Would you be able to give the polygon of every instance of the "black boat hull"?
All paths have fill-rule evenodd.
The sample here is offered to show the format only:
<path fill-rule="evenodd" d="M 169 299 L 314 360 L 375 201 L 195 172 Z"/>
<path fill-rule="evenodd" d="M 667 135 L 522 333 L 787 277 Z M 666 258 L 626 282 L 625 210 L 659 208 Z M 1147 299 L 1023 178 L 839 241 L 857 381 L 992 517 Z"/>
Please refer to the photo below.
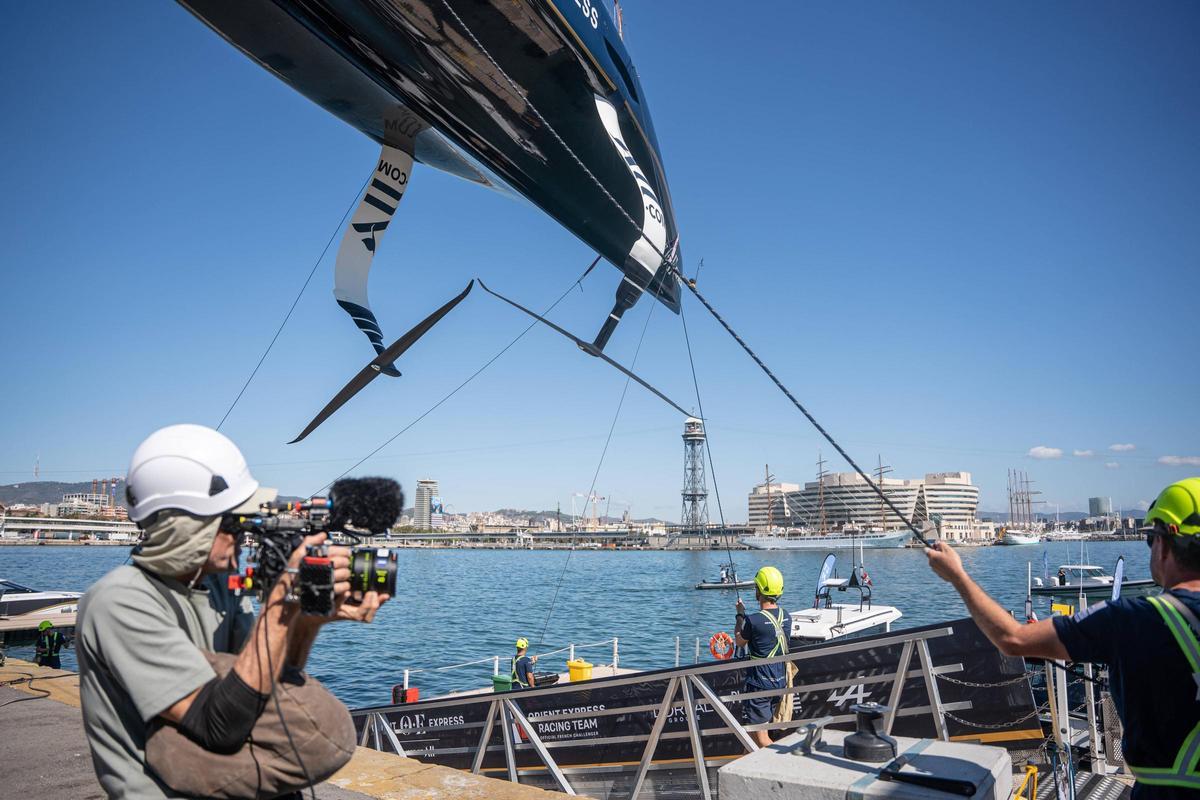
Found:
<path fill-rule="evenodd" d="M 679 287 L 671 269 L 662 265 L 662 254 L 678 262 L 678 233 L 659 150 L 640 84 L 613 24 L 603 6 L 571 0 L 520 0 L 498 3 L 469 0 L 411 0 L 402 4 L 378 0 L 179 0 L 185 7 L 268 71 L 376 141 L 410 150 L 419 161 L 484 185 L 507 187 L 527 198 L 619 268 L 641 289 L 649 289 L 667 306 L 678 312 Z M 605 108 L 611 108 L 620 131 L 615 131 Z"/>

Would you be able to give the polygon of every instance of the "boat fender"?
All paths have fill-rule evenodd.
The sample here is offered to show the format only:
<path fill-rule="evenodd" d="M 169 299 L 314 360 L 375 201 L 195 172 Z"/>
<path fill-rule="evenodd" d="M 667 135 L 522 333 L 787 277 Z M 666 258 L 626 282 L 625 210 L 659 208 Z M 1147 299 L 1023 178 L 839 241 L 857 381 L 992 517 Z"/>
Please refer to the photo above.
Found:
<path fill-rule="evenodd" d="M 722 660 L 727 660 L 733 656 L 735 645 L 733 638 L 726 632 L 722 631 L 715 634 L 710 638 L 710 652 L 715 659 Z"/>

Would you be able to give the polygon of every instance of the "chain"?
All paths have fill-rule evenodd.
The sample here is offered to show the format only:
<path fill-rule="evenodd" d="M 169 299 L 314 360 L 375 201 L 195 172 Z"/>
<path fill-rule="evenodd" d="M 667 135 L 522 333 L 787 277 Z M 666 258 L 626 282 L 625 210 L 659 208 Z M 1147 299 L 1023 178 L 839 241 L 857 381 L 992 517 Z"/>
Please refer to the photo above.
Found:
<path fill-rule="evenodd" d="M 985 730 L 1002 730 L 1007 729 L 1014 725 L 1024 722 L 1036 716 L 1038 712 L 1035 710 L 1015 720 L 1000 724 L 987 724 L 974 722 L 963 719 L 947 711 L 942 712 L 945 717 L 967 727 Z"/>
<path fill-rule="evenodd" d="M 1032 674 L 1030 673 L 1023 673 L 1010 679 L 998 682 L 972 682 L 954 678 L 946 674 L 937 674 L 938 678 L 953 684 L 974 688 L 997 688 L 1012 685 L 1029 680 Z"/>

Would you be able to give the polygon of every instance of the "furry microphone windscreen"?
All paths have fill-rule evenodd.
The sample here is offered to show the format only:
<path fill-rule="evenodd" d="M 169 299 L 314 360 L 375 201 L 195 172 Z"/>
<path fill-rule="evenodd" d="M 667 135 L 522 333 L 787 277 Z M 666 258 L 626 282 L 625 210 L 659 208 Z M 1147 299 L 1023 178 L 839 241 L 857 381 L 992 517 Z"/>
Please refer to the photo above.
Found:
<path fill-rule="evenodd" d="M 400 517 L 403 506 L 403 494 L 400 485 L 394 479 L 378 477 L 340 479 L 331 486 L 330 496 L 332 507 L 330 513 L 331 530 L 340 530 L 348 526 L 374 533 L 385 533 Z"/>

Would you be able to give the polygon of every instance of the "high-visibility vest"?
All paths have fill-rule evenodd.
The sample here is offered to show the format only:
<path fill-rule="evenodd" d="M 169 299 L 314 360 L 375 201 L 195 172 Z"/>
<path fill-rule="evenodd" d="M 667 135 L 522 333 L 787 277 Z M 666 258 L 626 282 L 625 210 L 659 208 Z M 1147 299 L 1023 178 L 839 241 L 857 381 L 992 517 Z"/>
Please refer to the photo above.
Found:
<path fill-rule="evenodd" d="M 757 613 L 762 614 L 774 629 L 776 634 L 776 643 L 772 650 L 765 656 L 755 656 L 752 651 L 749 658 L 770 658 L 780 654 L 788 654 L 788 638 L 784 633 L 782 627 L 784 612 L 783 608 L 778 608 L 779 613 L 777 617 L 773 617 L 766 609 L 760 609 Z"/>
<path fill-rule="evenodd" d="M 1127 762 L 1126 766 L 1139 782 L 1148 785 L 1200 789 L 1200 772 L 1197 768 L 1197 763 L 1200 759 L 1200 722 L 1196 723 L 1181 745 L 1171 767 L 1135 767 Z M 1195 631 L 1200 625 L 1191 611 L 1182 601 L 1167 592 L 1159 596 L 1146 598 L 1158 612 L 1186 657 L 1200 688 L 1200 642 Z"/>
<path fill-rule="evenodd" d="M 518 676 L 517 665 L 518 658 L 514 656 L 510 661 L 511 667 L 511 679 L 514 684 L 519 686 L 522 688 L 529 688 L 528 684 L 521 681 Z"/>

